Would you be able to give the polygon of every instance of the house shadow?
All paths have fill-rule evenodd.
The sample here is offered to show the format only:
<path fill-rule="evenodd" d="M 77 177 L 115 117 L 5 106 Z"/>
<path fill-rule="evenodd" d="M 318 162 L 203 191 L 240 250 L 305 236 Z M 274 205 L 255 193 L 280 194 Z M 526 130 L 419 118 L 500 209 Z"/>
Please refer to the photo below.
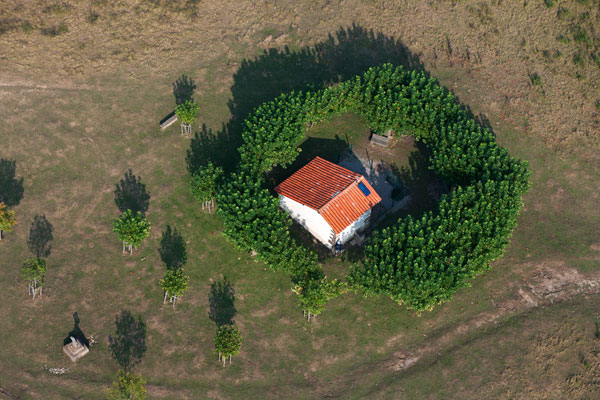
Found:
<path fill-rule="evenodd" d="M 281 94 L 295 90 L 319 89 L 351 78 L 365 71 L 369 68 L 389 62 L 390 63 L 424 71 L 423 65 L 418 56 L 410 52 L 400 40 L 365 28 L 360 25 L 354 24 L 349 27 L 340 27 L 334 34 L 330 34 L 327 39 L 313 46 L 306 46 L 294 51 L 287 47 L 280 49 L 272 48 L 265 51 L 254 59 L 244 59 L 233 77 L 234 82 L 231 88 L 232 97 L 228 103 L 231 119 L 215 132 L 204 127 L 194 135 L 186 156 L 188 171 L 193 173 L 210 162 L 222 166 L 226 172 L 234 171 L 239 160 L 237 149 L 242 143 L 241 135 L 244 119 L 257 107 L 264 102 L 272 100 Z"/>
<path fill-rule="evenodd" d="M 80 320 L 78 315 L 78 311 L 73 313 L 74 326 L 73 328 L 64 339 L 63 344 L 64 345 L 71 343 L 71 337 L 75 338 L 75 339 L 89 348 L 89 341 L 79 326 Z"/>

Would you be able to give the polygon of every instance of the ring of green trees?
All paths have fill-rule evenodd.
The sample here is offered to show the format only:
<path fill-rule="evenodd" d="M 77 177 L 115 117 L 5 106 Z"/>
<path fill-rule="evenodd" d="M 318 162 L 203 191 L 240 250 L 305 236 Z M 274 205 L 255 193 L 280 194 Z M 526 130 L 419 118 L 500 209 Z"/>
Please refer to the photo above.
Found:
<path fill-rule="evenodd" d="M 287 93 L 258 107 L 243 123 L 240 167 L 222 185 L 217 195 L 219 213 L 224 219 L 226 237 L 243 250 L 252 251 L 272 269 L 286 271 L 290 276 L 303 309 L 315 315 L 321 312 L 328 300 L 348 290 L 361 290 L 365 294 L 384 294 L 416 311 L 427 310 L 448 299 L 460 288 L 469 285 L 470 279 L 488 269 L 491 261 L 500 257 L 506 247 L 522 205 L 522 195 L 529 189 L 529 174 L 526 163 L 515 159 L 496 143 L 493 134 L 471 118 L 450 92 L 424 73 L 387 64 L 368 70 L 361 76 L 321 90 Z M 426 213 L 419 218 L 407 217 L 399 219 L 395 225 L 374 233 L 366 246 L 364 259 L 352 267 L 344 280 L 327 280 L 314 252 L 296 243 L 289 233 L 291 218 L 279 208 L 279 201 L 264 187 L 265 173 L 275 166 L 288 166 L 296 158 L 307 127 L 345 112 L 356 112 L 367 120 L 372 131 L 381 132 L 391 129 L 400 134 L 412 134 L 431 149 L 431 168 L 451 185 L 452 191 L 441 198 L 438 209 Z"/>

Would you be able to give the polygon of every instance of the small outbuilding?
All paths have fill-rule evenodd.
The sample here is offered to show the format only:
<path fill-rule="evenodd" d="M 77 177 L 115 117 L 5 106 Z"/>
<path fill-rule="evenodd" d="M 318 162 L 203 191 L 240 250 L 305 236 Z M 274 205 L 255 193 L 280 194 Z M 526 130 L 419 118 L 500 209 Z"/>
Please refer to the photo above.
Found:
<path fill-rule="evenodd" d="M 275 191 L 279 194 L 280 206 L 288 212 L 294 220 L 300 224 L 322 243 L 329 248 L 333 248 L 336 243 L 344 244 L 350 240 L 356 232 L 366 225 L 371 214 L 371 209 L 381 201 L 380 197 L 362 175 L 351 171 L 321 158 L 316 157 L 276 187 Z"/>

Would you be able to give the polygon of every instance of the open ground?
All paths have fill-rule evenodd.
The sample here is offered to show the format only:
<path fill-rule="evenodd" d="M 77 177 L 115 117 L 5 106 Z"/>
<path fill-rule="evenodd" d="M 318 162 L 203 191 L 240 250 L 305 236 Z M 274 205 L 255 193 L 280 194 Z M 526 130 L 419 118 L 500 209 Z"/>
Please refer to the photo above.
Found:
<path fill-rule="evenodd" d="M 24 178 L 25 195 L 15 210 L 19 225 L 0 242 L 0 288 L 4 298 L 0 313 L 0 394 L 9 398 L 102 398 L 118 368 L 106 350 L 116 314 L 124 308 L 141 315 L 148 325 L 147 351 L 136 371 L 147 379 L 150 398 L 482 398 L 588 398 L 598 396 L 597 322 L 600 284 L 599 193 L 600 69 L 592 57 L 598 42 L 599 1 L 524 2 L 517 5 L 507 1 L 453 2 L 322 1 L 301 3 L 290 1 L 153 1 L 29 2 L 13 0 L 0 4 L 0 158 L 17 160 L 17 175 Z M 451 301 L 419 316 L 383 297 L 363 299 L 358 293 L 337 297 L 310 325 L 303 319 L 286 275 L 271 272 L 247 254 L 236 251 L 222 236 L 220 218 L 202 211 L 189 192 L 185 156 L 190 144 L 174 127 L 161 132 L 157 122 L 174 107 L 172 83 L 183 74 L 193 79 L 201 112 L 194 130 L 215 133 L 218 152 L 234 162 L 241 121 L 255 106 L 285 91 L 338 82 L 384 60 L 426 70 L 454 93 L 514 156 L 529 161 L 533 184 L 507 254 Z M 141 176 L 151 195 L 148 217 L 153 226 L 150 237 L 133 256 L 123 255 L 110 223 L 118 212 L 113 200 L 114 186 L 128 169 Z M 212 352 L 215 324 L 209 317 L 209 284 L 226 276 L 235 287 L 236 322 L 245 337 L 241 353 L 229 368 L 221 368 Z M 19 273 L 31 221 L 36 214 L 45 214 L 54 226 L 54 242 L 43 297 L 31 302 Z M 157 250 L 166 224 L 177 227 L 188 243 L 190 288 L 176 308 L 164 307 L 158 281 L 165 270 Z M 61 351 L 64 337 L 73 329 L 73 312 L 79 313 L 81 331 L 99 341 L 85 358 L 73 365 Z M 324 265 L 328 274 L 340 273 L 349 260 L 333 260 Z M 318 128 L 323 132 L 344 128 L 345 120 Z M 49 369 L 65 367 L 69 371 L 58 376 Z"/>

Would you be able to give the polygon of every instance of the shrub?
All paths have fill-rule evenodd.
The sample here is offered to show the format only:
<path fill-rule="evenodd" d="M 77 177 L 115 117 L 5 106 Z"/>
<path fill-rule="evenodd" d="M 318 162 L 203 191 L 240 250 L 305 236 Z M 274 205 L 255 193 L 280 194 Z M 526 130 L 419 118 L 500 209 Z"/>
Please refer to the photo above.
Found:
<path fill-rule="evenodd" d="M 588 45 L 590 44 L 590 40 L 587 31 L 580 26 L 578 26 L 573 33 L 574 41 L 578 43 L 582 43 Z"/>
<path fill-rule="evenodd" d="M 570 39 L 566 36 L 562 34 L 561 33 L 558 37 L 557 35 L 557 40 L 562 43 L 567 44 L 570 42 Z"/>
<path fill-rule="evenodd" d="M 570 11 L 568 9 L 561 6 L 561 7 L 558 8 L 557 13 L 557 17 L 559 20 L 563 20 L 567 19 L 570 15 Z"/>
<path fill-rule="evenodd" d="M 91 10 L 90 10 L 86 18 L 87 22 L 91 23 L 89 24 L 94 24 L 99 18 L 99 14 Z"/>
<path fill-rule="evenodd" d="M 58 30 L 57 29 L 58 34 L 67 33 L 69 31 L 68 27 L 65 23 L 61 23 L 61 25 L 59 25 Z"/>
<path fill-rule="evenodd" d="M 21 23 L 21 28 L 23 32 L 28 34 L 32 32 L 33 31 L 33 27 L 31 23 L 29 21 L 25 21 Z"/>
<path fill-rule="evenodd" d="M 581 54 L 579 52 L 574 54 L 573 59 L 574 64 L 580 67 L 584 67 L 585 63 L 585 62 Z"/>
<path fill-rule="evenodd" d="M 542 79 L 539 75 L 538 73 L 533 73 L 529 75 L 531 83 L 535 86 L 541 86 L 542 84 Z"/>
<path fill-rule="evenodd" d="M 62 23 L 62 24 L 57 27 L 58 26 L 53 26 L 40 28 L 41 33 L 46 36 L 50 36 L 53 37 L 68 32 L 68 27 L 66 24 Z"/>
<path fill-rule="evenodd" d="M 67 13 L 70 9 L 71 5 L 64 3 L 55 3 L 44 7 L 42 11 L 46 13 L 52 14 L 63 14 Z"/>
<path fill-rule="evenodd" d="M 555 4 L 555 0 L 544 0 L 544 3 L 546 7 L 550 8 L 554 6 Z"/>

